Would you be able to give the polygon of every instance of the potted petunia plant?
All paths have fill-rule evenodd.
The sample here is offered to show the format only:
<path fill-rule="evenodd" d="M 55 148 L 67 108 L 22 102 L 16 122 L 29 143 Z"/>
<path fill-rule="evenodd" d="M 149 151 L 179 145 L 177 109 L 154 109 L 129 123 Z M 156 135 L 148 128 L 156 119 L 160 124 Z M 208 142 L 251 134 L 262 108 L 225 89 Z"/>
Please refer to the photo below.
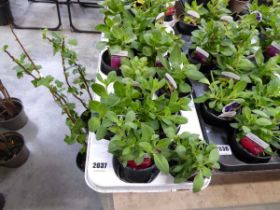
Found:
<path fill-rule="evenodd" d="M 222 79 L 213 81 L 209 86 L 209 90 L 199 97 L 195 98 L 195 103 L 201 103 L 201 108 L 202 114 L 204 119 L 207 123 L 222 127 L 227 127 L 229 122 L 233 120 L 243 104 L 245 103 L 246 99 L 252 95 L 245 91 L 247 84 L 245 81 L 236 81 L 232 79 L 226 79 Z"/>
<path fill-rule="evenodd" d="M 193 192 L 199 192 L 203 186 L 205 178 L 211 177 L 213 169 L 219 169 L 219 153 L 216 145 L 212 144 L 208 144 L 199 138 L 198 135 L 185 132 L 177 136 L 174 136 L 167 141 L 169 142 L 168 147 L 168 156 L 170 171 L 170 173 L 174 178 L 175 183 L 179 183 L 187 181 L 193 181 Z"/>
<path fill-rule="evenodd" d="M 254 109 L 252 110 L 246 106 L 242 108 L 242 112 L 235 118 L 236 122 L 231 124 L 232 127 L 236 129 L 230 141 L 231 146 L 233 150 L 237 157 L 246 162 L 253 163 L 262 162 L 266 162 L 270 159 L 273 154 L 272 147 L 274 145 L 279 145 L 279 109 L 275 109 L 272 116 L 271 107 L 269 112 L 267 109 Z"/>

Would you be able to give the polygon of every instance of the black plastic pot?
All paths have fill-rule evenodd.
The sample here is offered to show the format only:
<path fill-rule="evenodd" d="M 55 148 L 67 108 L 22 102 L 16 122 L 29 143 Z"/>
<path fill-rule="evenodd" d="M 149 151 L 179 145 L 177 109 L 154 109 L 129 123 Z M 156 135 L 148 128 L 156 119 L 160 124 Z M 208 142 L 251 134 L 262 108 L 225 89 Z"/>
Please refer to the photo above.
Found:
<path fill-rule="evenodd" d="M 230 10 L 234 13 L 240 14 L 246 12 L 244 11 L 248 10 L 250 2 L 249 0 L 243 1 L 245 0 L 230 0 L 229 2 L 229 6 Z"/>
<path fill-rule="evenodd" d="M 191 35 L 191 33 L 199 28 L 197 27 L 199 26 L 184 23 L 181 19 L 180 21 L 178 21 L 175 25 L 175 26 L 179 33 L 186 35 L 192 36 Z"/>
<path fill-rule="evenodd" d="M 272 0 L 271 1 L 263 0 L 258 0 L 258 5 L 262 5 L 263 4 L 267 6 L 272 6 Z"/>
<path fill-rule="evenodd" d="M 108 50 L 107 50 L 102 54 L 101 65 L 101 71 L 106 75 L 108 75 L 110 72 L 115 71 L 118 76 L 122 76 L 121 70 L 119 69 L 112 68 L 110 65 L 111 64 L 111 60 L 110 55 Z"/>
<path fill-rule="evenodd" d="M 210 74 L 211 70 L 213 70 L 217 69 L 217 65 L 213 62 L 211 62 L 211 58 L 209 58 L 208 58 L 207 62 L 203 63 L 201 63 L 194 58 L 193 53 L 194 55 L 194 50 L 189 50 L 188 54 L 188 58 L 190 62 L 190 63 L 195 64 L 195 65 L 200 64 L 200 69 L 199 67 L 200 72 L 201 72 L 209 79 L 211 78 Z M 212 55 L 208 56 L 210 57 Z"/>
<path fill-rule="evenodd" d="M 229 143 L 234 154 L 237 158 L 247 163 L 264 163 L 268 162 L 271 158 L 271 156 L 257 156 L 249 152 L 244 148 L 242 146 L 237 140 L 236 138 L 236 131 L 234 131 L 230 138 Z"/>
<path fill-rule="evenodd" d="M 9 1 L 7 0 L 0 0 L 0 26 L 7 25 L 11 23 L 12 21 L 12 17 Z"/>
<path fill-rule="evenodd" d="M 0 210 L 3 210 L 5 205 L 5 199 L 4 195 L 0 193 Z"/>
<path fill-rule="evenodd" d="M 234 120 L 228 120 L 221 118 L 218 117 L 219 113 L 215 111 L 210 109 L 207 104 L 207 102 L 200 104 L 201 113 L 203 118 L 205 122 L 211 125 L 213 125 L 217 127 L 228 128 L 229 128 L 229 123 L 230 123 Z"/>
<path fill-rule="evenodd" d="M 24 108 L 22 103 L 21 100 L 20 100 L 16 98 L 11 98 L 14 104 L 18 107 L 19 111 L 19 112 L 15 117 L 8 119 L 1 119 L 0 117 L 0 127 L 11 130 L 17 130 L 21 128 L 27 123 L 28 119 L 24 111 Z M 2 109 L 3 111 L 3 107 L 0 106 L 0 110 Z"/>
<path fill-rule="evenodd" d="M 207 4 L 210 0 L 196 0 L 197 4 L 198 5 L 203 4 L 205 7 Z M 187 0 L 187 1 L 190 5 L 194 0 Z"/>
<path fill-rule="evenodd" d="M 86 152 L 84 153 L 79 152 L 76 157 L 76 164 L 79 169 L 84 172 L 85 172 L 86 156 Z"/>
<path fill-rule="evenodd" d="M 116 157 L 113 157 L 113 164 L 114 170 L 118 177 L 122 180 L 126 182 L 133 183 L 149 183 L 153 181 L 157 175 L 158 175 L 159 171 L 155 165 L 155 164 L 145 169 L 133 169 L 129 167 L 124 167 Z"/>
<path fill-rule="evenodd" d="M 187 93 L 183 93 L 178 91 L 179 92 L 179 96 L 180 98 L 189 97 L 191 96 L 193 92 L 192 85 L 189 79 L 187 79 L 186 77 L 185 82 L 190 85 L 191 89 L 191 91 Z M 156 95 L 159 97 L 163 95 L 165 95 L 165 98 L 170 99 L 170 95 L 166 94 L 166 90 L 163 88 L 159 89 L 157 92 L 156 90 Z"/>
<path fill-rule="evenodd" d="M 88 110 L 87 110 L 83 112 L 80 117 L 85 124 L 85 128 L 88 134 L 88 121 L 90 120 L 91 116 L 91 112 Z"/>
<path fill-rule="evenodd" d="M 17 147 L 11 149 L 11 151 L 13 154 L 13 156 L 7 160 L 4 160 L 3 157 L 3 153 L 2 155 L 0 151 L 0 166 L 6 167 L 9 168 L 16 168 L 24 164 L 27 160 L 29 156 L 29 151 L 24 142 L 24 139 L 22 135 L 16 132 L 4 132 L 6 133 L 1 134 L 5 136 L 7 141 L 13 141 L 18 143 L 17 146 Z"/>

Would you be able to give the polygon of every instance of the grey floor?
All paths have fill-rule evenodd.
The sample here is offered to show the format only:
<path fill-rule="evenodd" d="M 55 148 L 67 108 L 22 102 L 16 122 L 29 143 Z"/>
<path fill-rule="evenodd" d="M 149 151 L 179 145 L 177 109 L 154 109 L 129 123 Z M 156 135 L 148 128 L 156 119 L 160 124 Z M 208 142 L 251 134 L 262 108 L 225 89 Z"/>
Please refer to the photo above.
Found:
<path fill-rule="evenodd" d="M 4 210 L 19 210 L 23 209 L 30 210 L 81 210 L 88 209 L 97 210 L 102 209 L 98 193 L 95 192 L 88 188 L 84 180 L 84 174 L 75 166 L 75 158 L 79 149 L 78 145 L 69 146 L 64 143 L 64 135 L 68 133 L 68 129 L 64 124 L 64 119 L 61 115 L 58 107 L 44 88 L 39 88 L 35 89 L 30 83 L 29 78 L 24 78 L 20 80 L 16 79 L 13 69 L 13 65 L 6 55 L 0 52 L 0 77 L 12 96 L 19 98 L 23 101 L 29 120 L 28 124 L 22 129 L 18 131 L 24 135 L 28 147 L 30 151 L 30 156 L 26 164 L 19 168 L 15 169 L 0 168 L 0 191 L 5 195 L 7 202 Z M 16 30 L 16 32 L 30 53 L 37 63 L 42 65 L 44 74 L 52 74 L 61 79 L 61 69 L 59 57 L 53 57 L 51 48 L 48 44 L 42 41 L 40 31 L 20 30 Z M 10 0 L 14 15 L 18 24 L 27 25 L 36 25 L 53 26 L 56 20 L 54 5 L 49 5 L 35 4 L 29 5 L 26 0 Z M 78 40 L 79 44 L 77 50 L 80 56 L 80 61 L 86 65 L 89 76 L 93 78 L 96 71 L 96 64 L 98 52 L 95 47 L 96 41 L 100 39 L 100 35 L 70 33 L 66 7 L 62 5 L 61 9 L 63 20 L 63 33 Z M 74 8 L 74 12 L 76 24 L 82 28 L 87 29 L 91 29 L 96 22 L 101 21 L 100 14 L 97 19 L 93 13 L 78 8 Z M 20 52 L 10 31 L 9 27 L 0 27 L 0 48 L 5 44 L 9 45 L 12 53 L 18 55 Z"/>

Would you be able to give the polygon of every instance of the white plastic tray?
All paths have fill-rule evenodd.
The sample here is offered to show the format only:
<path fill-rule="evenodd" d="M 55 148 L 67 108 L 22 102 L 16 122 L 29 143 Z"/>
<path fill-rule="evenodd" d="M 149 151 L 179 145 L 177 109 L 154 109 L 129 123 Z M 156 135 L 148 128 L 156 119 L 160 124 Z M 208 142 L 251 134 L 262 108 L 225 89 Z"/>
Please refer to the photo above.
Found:
<path fill-rule="evenodd" d="M 85 175 L 85 179 L 88 186 L 94 190 L 101 193 L 128 192 L 162 192 L 182 190 L 187 190 L 191 191 L 193 187 L 193 182 L 186 182 L 178 184 L 173 184 L 173 178 L 171 175 L 167 175 L 160 172 L 156 178 L 150 183 L 127 183 L 119 179 L 119 178 L 115 173 L 113 167 L 112 161 L 113 157 L 107 150 L 109 142 L 108 140 L 96 140 L 95 134 L 90 132 L 88 139 L 88 145 L 86 165 Z M 182 115 L 188 119 L 188 123 L 181 125 L 179 133 L 186 131 L 193 133 L 199 134 L 201 139 L 203 137 L 199 121 L 193 100 L 191 100 L 190 104 L 191 111 L 182 111 Z M 102 164 L 100 163 L 106 164 L 106 168 L 94 168 L 93 165 L 96 164 Z M 204 180 L 204 185 L 202 189 L 204 189 L 209 185 L 211 178 Z M 102 52 L 99 57 L 98 68 L 100 67 L 101 57 Z M 100 73 L 100 69 L 98 69 L 99 74 Z M 105 76 L 104 74 L 101 76 Z"/>

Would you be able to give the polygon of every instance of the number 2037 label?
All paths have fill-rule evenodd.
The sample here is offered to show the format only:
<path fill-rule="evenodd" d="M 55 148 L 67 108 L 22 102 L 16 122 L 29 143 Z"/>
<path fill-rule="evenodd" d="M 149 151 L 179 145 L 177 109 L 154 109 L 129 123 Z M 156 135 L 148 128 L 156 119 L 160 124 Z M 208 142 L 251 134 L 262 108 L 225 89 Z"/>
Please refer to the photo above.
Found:
<path fill-rule="evenodd" d="M 93 162 L 92 167 L 94 171 L 106 171 L 104 170 L 108 169 L 108 163 L 106 162 Z"/>

